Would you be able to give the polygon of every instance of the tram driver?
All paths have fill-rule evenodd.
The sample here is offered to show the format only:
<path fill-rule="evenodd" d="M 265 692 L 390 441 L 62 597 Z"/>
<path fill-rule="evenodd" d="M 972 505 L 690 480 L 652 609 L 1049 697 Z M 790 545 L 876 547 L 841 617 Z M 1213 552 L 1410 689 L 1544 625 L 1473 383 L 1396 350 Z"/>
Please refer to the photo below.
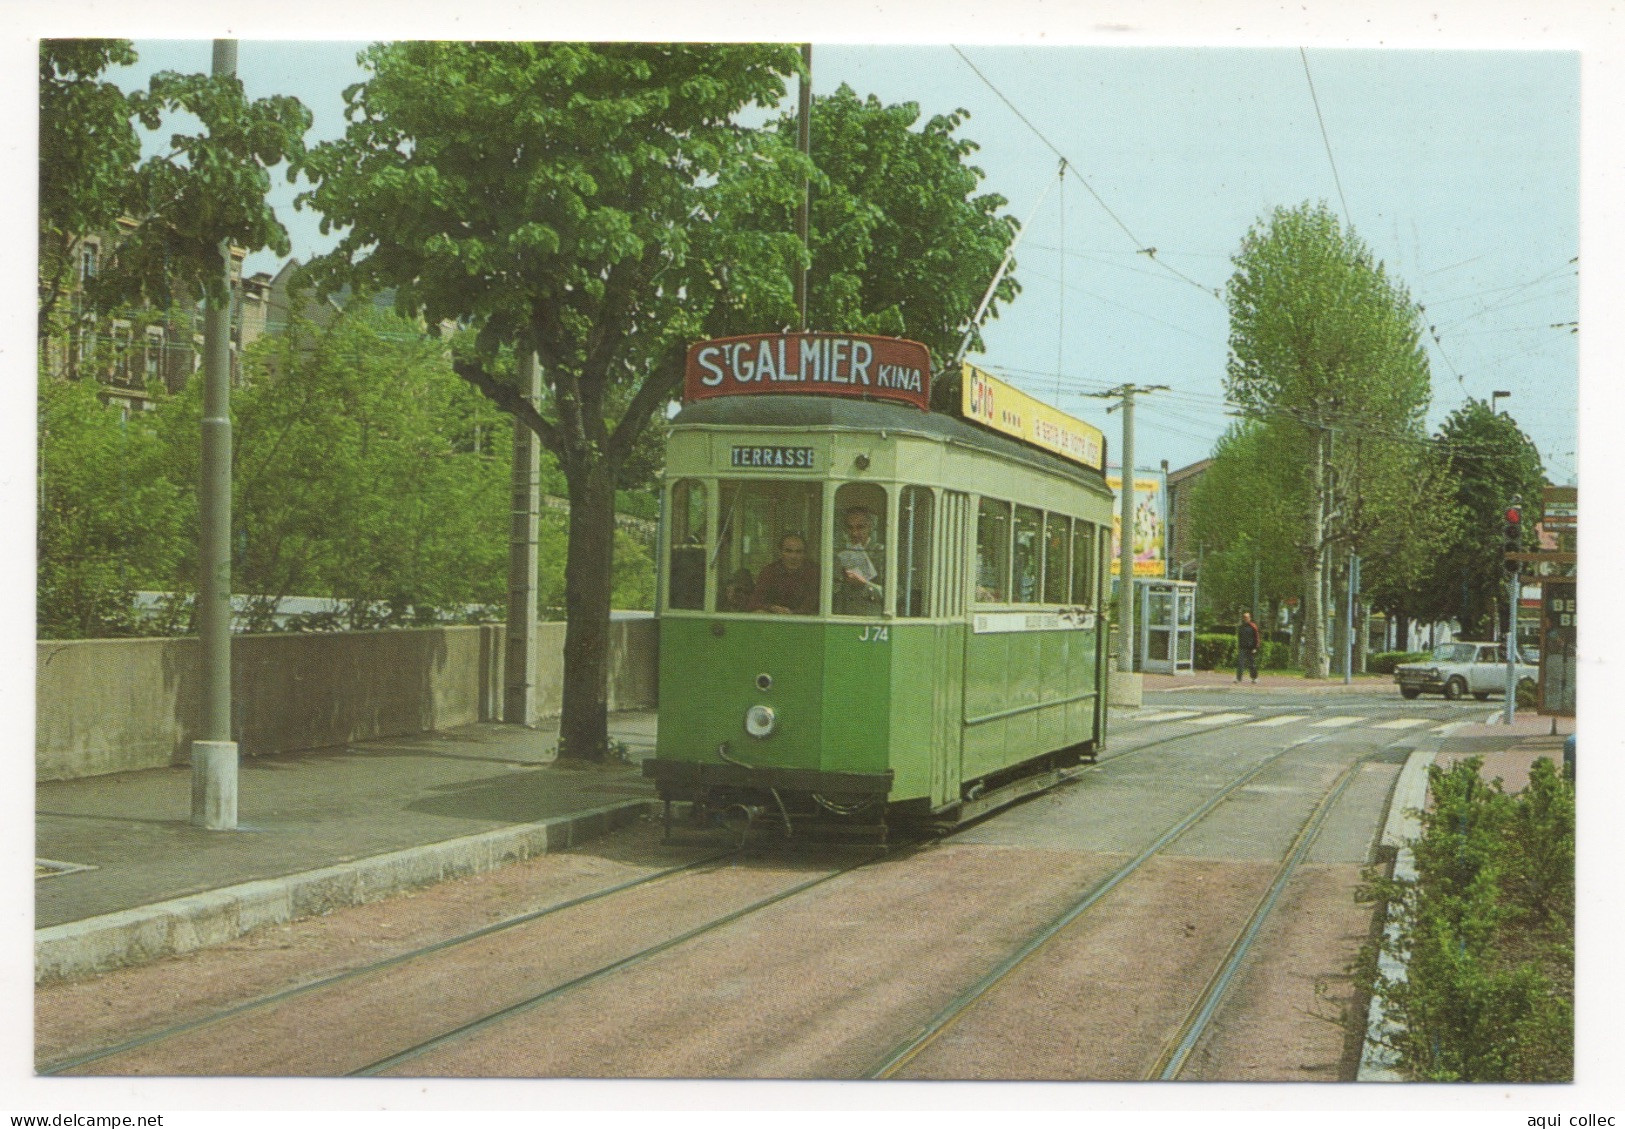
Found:
<path fill-rule="evenodd" d="M 779 614 L 812 615 L 817 613 L 819 597 L 819 571 L 817 565 L 809 562 L 805 538 L 799 533 L 789 532 L 780 536 L 777 558 L 762 568 L 756 580 L 749 610 Z"/>
<path fill-rule="evenodd" d="M 854 615 L 877 614 L 881 609 L 883 593 L 884 547 L 873 539 L 875 520 L 873 511 L 864 506 L 855 506 L 845 511 L 843 518 L 844 542 L 836 551 L 836 582 L 833 600 L 835 614 Z"/>

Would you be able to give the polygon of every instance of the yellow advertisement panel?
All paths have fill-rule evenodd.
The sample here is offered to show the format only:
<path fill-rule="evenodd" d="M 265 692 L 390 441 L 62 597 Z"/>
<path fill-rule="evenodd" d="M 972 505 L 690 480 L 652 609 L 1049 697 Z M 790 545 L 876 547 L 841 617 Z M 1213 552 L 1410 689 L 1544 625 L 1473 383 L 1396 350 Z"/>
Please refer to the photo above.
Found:
<path fill-rule="evenodd" d="M 1104 470 L 1104 437 L 1102 431 L 1038 400 L 966 362 L 962 370 L 961 412 L 963 417 L 1025 441 L 1073 462 L 1098 470 Z"/>
<path fill-rule="evenodd" d="M 1165 532 L 1163 481 L 1160 475 L 1136 473 L 1134 477 L 1133 570 L 1135 576 L 1161 578 L 1166 575 L 1164 554 Z M 1108 474 L 1106 480 L 1117 499 L 1113 509 L 1113 534 L 1111 566 L 1113 576 L 1120 574 L 1121 544 L 1121 501 L 1122 479 L 1120 474 Z"/>

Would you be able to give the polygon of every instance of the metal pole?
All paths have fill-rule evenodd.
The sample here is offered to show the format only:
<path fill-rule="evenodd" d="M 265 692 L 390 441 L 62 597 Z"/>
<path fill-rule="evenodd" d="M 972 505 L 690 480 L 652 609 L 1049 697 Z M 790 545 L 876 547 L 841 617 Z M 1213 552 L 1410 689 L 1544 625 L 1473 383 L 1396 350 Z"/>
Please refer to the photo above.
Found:
<path fill-rule="evenodd" d="M 1352 670 L 1358 559 L 1352 553 L 1349 560 L 1345 633 L 1343 662 L 1344 684 L 1352 683 Z"/>
<path fill-rule="evenodd" d="M 798 141 L 800 152 L 810 158 L 810 131 L 812 52 L 812 44 L 802 44 L 802 52 L 805 74 L 801 79 L 799 97 Z M 810 186 L 808 177 L 803 172 L 797 209 L 797 233 L 806 252 L 810 257 L 809 237 L 810 233 Z M 798 312 L 798 327 L 801 332 L 806 332 L 808 325 L 807 313 L 808 293 L 808 270 L 804 267 L 795 274 L 795 300 Z"/>
<path fill-rule="evenodd" d="M 540 495 L 539 483 L 540 440 L 526 424 L 515 419 L 511 471 L 511 502 L 508 600 L 505 633 L 503 721 L 510 724 L 530 725 L 535 711 L 536 665 L 534 638 L 538 607 L 537 587 Z M 540 398 L 540 370 L 534 354 L 527 354 L 519 363 L 519 383 L 530 403 L 537 404 Z"/>
<path fill-rule="evenodd" d="M 1133 672 L 1133 597 L 1134 579 L 1133 572 L 1134 460 L 1134 424 L 1133 419 L 1135 387 L 1131 384 L 1123 387 L 1123 432 L 1120 511 L 1119 578 L 1119 644 L 1118 671 L 1125 673 Z"/>
<path fill-rule="evenodd" d="M 198 738 L 192 742 L 191 824 L 210 830 L 233 830 L 238 824 L 238 747 L 232 739 L 231 694 L 231 476 L 232 438 L 230 416 L 231 249 L 227 241 L 220 242 L 224 296 L 210 294 L 206 304 L 204 342 L 204 399 L 201 428 L 200 522 L 200 575 L 197 608 L 202 673 Z M 214 40 L 212 74 L 217 78 L 236 74 L 236 41 Z"/>
<path fill-rule="evenodd" d="M 1506 646 L 1507 663 L 1506 667 L 1505 686 L 1504 723 L 1510 726 L 1514 722 L 1516 707 L 1516 680 L 1517 640 L 1516 621 L 1519 599 L 1521 592 L 1521 580 L 1519 572 L 1513 572 L 1509 582 L 1509 621 Z"/>

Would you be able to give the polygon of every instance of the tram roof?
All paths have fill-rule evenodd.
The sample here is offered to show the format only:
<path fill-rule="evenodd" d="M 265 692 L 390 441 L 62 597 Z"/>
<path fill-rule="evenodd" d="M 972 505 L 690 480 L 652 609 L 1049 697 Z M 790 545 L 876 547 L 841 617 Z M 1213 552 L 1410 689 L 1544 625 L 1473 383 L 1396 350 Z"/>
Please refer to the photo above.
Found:
<path fill-rule="evenodd" d="M 985 452 L 1002 455 L 1041 470 L 1089 482 L 1102 482 L 1100 472 L 983 429 L 953 416 L 922 411 L 909 406 L 877 400 L 859 400 L 841 397 L 776 394 L 751 396 L 715 397 L 689 402 L 673 420 L 672 425 L 809 428 L 835 428 L 855 430 L 899 432 L 958 443 Z"/>

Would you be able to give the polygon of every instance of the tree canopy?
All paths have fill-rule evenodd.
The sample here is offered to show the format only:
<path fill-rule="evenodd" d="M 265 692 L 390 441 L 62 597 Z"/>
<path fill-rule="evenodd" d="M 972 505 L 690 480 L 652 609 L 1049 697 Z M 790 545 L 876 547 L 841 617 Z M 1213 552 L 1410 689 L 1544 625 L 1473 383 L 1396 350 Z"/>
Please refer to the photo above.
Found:
<path fill-rule="evenodd" d="M 223 288 L 220 249 L 222 240 L 251 252 L 268 248 L 283 256 L 290 250 L 287 232 L 266 200 L 271 169 L 300 155 L 311 114 L 296 98 L 280 96 L 248 101 L 238 78 L 166 71 L 151 76 L 147 89 L 127 94 L 101 76 L 110 66 L 135 64 L 138 55 L 127 40 L 43 40 L 40 45 L 40 336 L 51 334 L 62 296 L 76 288 L 86 312 L 144 302 L 161 308 L 177 300 L 192 301 Z M 112 252 L 80 288 L 71 252 L 80 239 L 97 234 L 116 237 Z M 173 113 L 189 114 L 204 127 L 197 133 L 173 132 L 162 150 L 142 160 L 140 130 L 157 131 Z"/>
<path fill-rule="evenodd" d="M 1262 427 L 1258 441 L 1271 449 L 1267 460 L 1296 473 L 1284 494 L 1288 534 L 1272 543 L 1296 555 L 1302 598 L 1306 673 L 1315 678 L 1326 674 L 1323 591 L 1330 555 L 1372 554 L 1378 574 L 1396 554 L 1374 551 L 1425 529 L 1425 508 L 1407 503 L 1426 474 L 1420 464 L 1430 383 L 1419 308 L 1355 235 L 1323 204 L 1277 209 L 1244 237 L 1228 287 L 1231 322 L 1226 384 L 1230 399 Z"/>
<path fill-rule="evenodd" d="M 1490 636 L 1497 607 L 1504 609 L 1507 577 L 1502 565 L 1503 510 L 1517 497 L 1524 505 L 1526 538 L 1539 509 L 1546 480 L 1538 450 L 1509 415 L 1494 412 L 1488 403 L 1474 399 L 1451 413 L 1433 440 L 1433 458 L 1442 469 L 1436 489 L 1454 516 L 1435 568 L 1418 580 L 1417 597 L 1419 611 L 1435 619 L 1456 619 L 1470 638 Z"/>
<path fill-rule="evenodd" d="M 457 353 L 456 372 L 536 432 L 567 478 L 571 509 L 566 587 L 567 629 L 561 748 L 567 755 L 600 756 L 607 742 L 605 681 L 614 488 L 625 484 L 642 436 L 680 383 L 686 346 L 696 338 L 794 325 L 793 278 L 805 257 L 790 221 L 807 165 L 780 129 L 741 126 L 740 110 L 776 106 L 801 63 L 793 46 L 736 44 L 403 43 L 374 45 L 361 55 L 370 78 L 346 92 L 350 124 L 343 139 L 313 148 L 301 166 L 315 186 L 300 201 L 322 211 L 324 228 L 345 231 L 336 250 L 315 266 L 328 285 L 394 291 L 400 312 L 470 330 L 472 346 Z M 1009 237 L 995 197 L 967 198 L 980 175 L 958 167 L 970 144 L 950 137 L 958 118 L 938 119 L 916 134 L 917 109 L 858 104 L 849 91 L 825 107 L 828 153 L 818 147 L 814 220 L 814 311 L 828 329 L 885 329 L 943 340 L 943 325 L 961 329 L 993 270 L 989 265 L 967 303 L 959 276 L 940 273 L 962 256 L 967 276 Z M 520 395 L 503 357 L 530 353 L 541 362 L 544 392 L 538 405 Z M 976 220 L 968 240 L 957 224 Z M 926 268 L 902 266 L 923 255 Z"/>

